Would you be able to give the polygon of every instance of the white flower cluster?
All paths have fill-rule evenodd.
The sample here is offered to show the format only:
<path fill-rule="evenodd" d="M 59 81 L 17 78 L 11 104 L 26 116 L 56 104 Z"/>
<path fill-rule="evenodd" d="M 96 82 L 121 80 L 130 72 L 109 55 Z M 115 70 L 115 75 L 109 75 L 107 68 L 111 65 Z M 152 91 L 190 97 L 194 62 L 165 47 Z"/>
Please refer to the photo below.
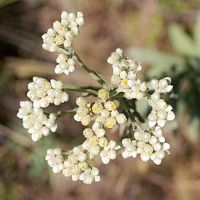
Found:
<path fill-rule="evenodd" d="M 75 120 L 82 123 L 82 125 L 87 126 L 89 125 L 93 118 L 94 120 L 93 129 L 98 136 L 102 136 L 106 134 L 104 128 L 112 128 L 117 124 L 121 125 L 125 123 L 127 119 L 125 115 L 117 110 L 118 105 L 118 101 L 114 101 L 108 100 L 109 96 L 109 92 L 108 91 L 104 89 L 100 89 L 98 92 L 98 98 L 100 98 L 93 103 L 88 103 L 86 99 L 82 97 L 77 98 L 76 103 L 79 106 L 74 117 Z"/>
<path fill-rule="evenodd" d="M 68 13 L 64 10 L 61 15 L 61 21 L 56 21 L 53 23 L 53 27 L 48 29 L 47 33 L 43 34 L 42 37 L 43 41 L 43 45 L 42 45 L 45 50 L 52 52 L 58 52 L 59 54 L 56 60 L 57 64 L 55 68 L 55 73 L 58 74 L 65 73 L 63 74 L 70 75 L 68 74 L 75 71 L 75 69 L 76 59 L 72 45 L 73 39 L 78 35 L 79 31 L 79 27 L 84 24 L 83 12 L 72 13 Z"/>
<path fill-rule="evenodd" d="M 33 107 L 33 103 L 29 101 L 21 101 L 20 104 L 20 108 L 17 114 L 17 116 L 23 120 L 23 124 L 24 128 L 28 129 L 28 133 L 30 133 L 33 141 L 37 141 L 38 140 L 43 136 L 45 136 L 49 135 L 50 131 L 55 132 L 57 128 L 56 119 L 56 115 L 52 113 L 47 116 L 43 111 L 41 108 L 37 108 Z"/>
<path fill-rule="evenodd" d="M 174 120 L 175 116 L 174 112 L 172 110 L 172 106 L 167 104 L 163 99 L 157 99 L 157 96 L 155 99 L 155 95 L 152 95 L 150 101 L 149 99 L 149 103 L 152 107 L 152 110 L 150 114 L 148 115 L 148 119 L 149 127 L 151 128 L 155 126 L 156 125 L 161 126 L 159 127 L 164 127 L 167 121 L 171 121 Z"/>
<path fill-rule="evenodd" d="M 55 132 L 57 128 L 56 120 L 58 115 L 51 113 L 49 115 L 45 114 L 42 108 L 44 108 L 48 107 L 50 103 L 54 103 L 55 105 L 59 105 L 64 102 L 68 101 L 68 94 L 63 91 L 63 84 L 59 81 L 53 80 L 53 78 L 50 82 L 43 78 L 35 77 L 33 77 L 33 82 L 29 83 L 28 86 L 28 91 L 27 95 L 30 99 L 32 101 L 21 101 L 20 104 L 20 108 L 17 114 L 17 116 L 23 120 L 23 124 L 24 128 L 28 129 L 28 133 L 32 134 L 31 136 L 33 141 L 35 141 L 39 140 L 42 136 L 46 136 L 49 135 L 50 131 Z"/>
<path fill-rule="evenodd" d="M 43 36 L 42 34 L 43 44 L 43 48 L 51 52 L 58 52 L 62 51 L 62 48 L 69 49 L 67 48 L 71 48 L 72 44 L 72 42 L 75 36 L 78 35 L 79 31 L 79 27 L 84 24 L 83 14 L 82 12 L 72 13 L 67 13 L 65 10 L 61 15 L 61 21 L 56 21 L 53 23 L 53 27 L 48 29 L 47 34 L 46 32 Z"/>
<path fill-rule="evenodd" d="M 57 74 L 66 73 L 64 74 L 69 75 L 69 73 L 76 71 L 75 70 L 75 63 L 76 65 L 75 57 L 73 55 L 70 57 L 64 54 L 60 53 L 57 58 L 56 61 L 58 63 L 55 68 L 55 73 Z"/>
<path fill-rule="evenodd" d="M 120 146 L 118 145 L 117 144 L 114 140 L 110 140 L 112 141 L 109 141 L 108 145 L 104 147 L 104 148 L 100 153 L 101 159 L 104 164 L 107 164 L 111 161 L 109 160 L 113 160 L 116 159 L 117 155 L 117 150 L 120 149 Z"/>
<path fill-rule="evenodd" d="M 114 160 L 117 156 L 117 150 L 120 149 L 120 146 L 113 140 L 108 141 L 106 137 L 100 136 L 96 136 L 98 135 L 89 128 L 87 128 L 83 131 L 83 135 L 87 138 L 83 145 L 82 145 L 84 149 L 88 151 L 89 157 L 91 159 L 92 159 L 97 155 L 99 154 L 101 157 L 101 159 L 104 164 L 107 164 L 111 161 L 109 160 Z"/>
<path fill-rule="evenodd" d="M 86 139 L 83 144 L 84 145 L 82 145 L 84 149 L 88 151 L 89 158 L 92 159 L 96 156 L 98 155 L 102 148 L 108 145 L 108 141 L 107 138 L 103 137 L 104 136 L 98 137 L 93 130 L 92 132 L 92 129 L 88 128 L 87 128 L 83 131 L 83 135 L 87 138 Z"/>
<path fill-rule="evenodd" d="M 82 146 L 78 146 L 80 147 L 74 147 L 71 154 L 68 156 L 67 160 L 64 161 L 64 167 L 63 174 L 68 177 L 69 176 L 71 176 L 73 181 L 82 180 L 83 182 L 87 184 L 91 184 L 94 180 L 95 182 L 100 181 L 100 179 L 99 172 L 97 168 L 91 167 L 90 166 L 88 162 L 88 157 L 86 152 L 84 152 L 84 150 Z"/>
<path fill-rule="evenodd" d="M 88 158 L 87 154 L 82 147 L 83 146 L 78 146 L 67 152 L 62 152 L 62 150 L 58 148 L 54 149 L 48 149 L 47 152 L 45 159 L 46 159 L 50 167 L 52 167 L 53 172 L 56 173 L 63 172 L 64 176 L 68 177 L 71 176 L 73 181 L 81 180 L 82 181 L 86 184 L 91 184 L 94 180 L 95 182 L 100 181 L 99 171 L 96 167 L 91 167 L 89 163 L 88 162 Z"/>
<path fill-rule="evenodd" d="M 113 74 L 111 78 L 111 81 L 113 85 L 117 87 L 117 91 L 119 92 L 123 92 L 124 93 L 124 97 L 128 99 L 136 99 L 140 100 L 141 99 L 145 96 L 145 92 L 147 88 L 146 83 L 137 78 L 137 72 L 141 70 L 142 68 L 138 63 L 124 56 L 123 50 L 118 48 L 115 52 L 114 51 L 108 59 L 107 62 L 112 65 L 113 70 Z"/>
<path fill-rule="evenodd" d="M 122 143 L 124 147 L 124 149 L 122 153 L 123 158 L 133 157 L 134 158 L 139 154 L 142 161 L 147 162 L 145 161 L 151 160 L 157 165 L 161 164 L 162 159 L 165 157 L 166 153 L 169 153 L 170 148 L 169 144 L 165 142 L 165 138 L 163 136 L 161 128 L 157 126 L 154 131 L 136 131 L 134 134 L 134 140 L 129 139 L 131 138 L 126 138 L 122 140 Z"/>
<path fill-rule="evenodd" d="M 154 80 L 152 80 L 147 84 L 149 89 L 150 90 L 154 91 L 156 93 L 166 93 L 170 92 L 173 88 L 173 86 L 169 84 L 171 84 L 171 78 L 169 77 L 165 77 L 167 78 L 164 78 L 160 80 L 152 79 Z"/>
<path fill-rule="evenodd" d="M 56 105 L 60 105 L 60 104 L 65 102 L 68 101 L 68 94 L 61 89 L 63 89 L 63 85 L 62 82 L 58 81 L 52 79 L 50 82 L 43 78 L 37 77 L 33 77 L 33 82 L 30 82 L 28 85 L 28 91 L 27 95 L 33 103 L 33 106 L 37 108 L 44 108 L 48 107 L 50 103 L 52 103 Z"/>
<path fill-rule="evenodd" d="M 147 84 L 150 91 L 153 91 L 153 94 L 148 99 L 148 103 L 152 108 L 152 110 L 148 117 L 148 121 L 150 128 L 151 128 L 157 125 L 161 127 L 164 127 L 167 121 L 171 121 L 174 120 L 175 116 L 174 112 L 172 110 L 172 106 L 168 105 L 162 98 L 161 100 L 161 94 L 163 93 L 167 93 L 171 91 L 173 87 L 171 84 L 170 86 L 171 80 L 169 77 L 159 80 L 155 80 L 155 79 L 151 81 Z"/>
<path fill-rule="evenodd" d="M 64 160 L 61 149 L 59 148 L 55 148 L 57 149 L 48 149 L 47 152 L 45 159 L 46 160 L 47 160 L 49 166 L 53 168 L 52 169 L 54 173 L 58 173 L 63 170 L 63 162 Z"/>
<path fill-rule="evenodd" d="M 171 79 L 168 77 L 158 80 L 154 79 L 147 83 L 140 80 L 137 76 L 137 72 L 143 68 L 139 64 L 132 60 L 124 56 L 122 49 L 116 49 L 111 55 L 108 59 L 108 63 L 112 64 L 113 74 L 111 80 L 112 83 L 115 87 L 117 92 L 123 92 L 126 99 L 134 99 L 138 100 L 145 99 L 147 100 L 148 104 L 152 109 L 148 117 L 148 124 L 151 129 L 155 128 L 151 133 L 147 130 L 139 131 L 134 132 L 134 139 L 127 138 L 122 141 L 122 143 L 125 148 L 122 154 L 124 158 L 131 157 L 135 158 L 139 153 L 142 160 L 145 161 L 152 159 L 155 164 L 160 164 L 165 155 L 165 152 L 168 152 L 170 147 L 168 143 L 164 143 L 165 141 L 164 137 L 162 136 L 162 132 L 161 128 L 165 126 L 167 122 L 174 120 L 175 116 L 172 110 L 172 107 L 166 103 L 164 99 L 161 98 L 161 95 L 167 93 L 171 91 L 173 87 L 170 83 L 171 83 Z M 159 132 L 161 136 L 155 136 Z"/>
<path fill-rule="evenodd" d="M 91 184 L 94 181 L 100 181 L 99 171 L 97 168 L 90 166 L 90 160 L 94 160 L 95 156 L 100 155 L 101 159 L 104 164 L 109 164 L 110 160 L 114 160 L 117 156 L 117 151 L 121 147 L 113 140 L 108 141 L 107 137 L 98 137 L 92 129 L 87 128 L 83 131 L 83 135 L 87 138 L 80 146 L 75 147 L 67 152 L 62 152 L 60 148 L 53 149 L 49 149 L 45 158 L 52 169 L 54 173 L 63 172 L 64 176 L 68 177 L 72 177 L 72 180 L 75 181 L 80 180 L 87 184 Z"/>
<path fill-rule="evenodd" d="M 106 61 L 112 65 L 113 73 L 111 79 L 112 85 L 108 85 L 99 74 L 88 68 L 75 52 L 72 46 L 73 39 L 78 35 L 80 26 L 84 23 L 82 12 L 72 13 L 68 13 L 64 11 L 61 15 L 61 20 L 54 22 L 52 27 L 42 36 L 43 40 L 43 48 L 51 52 L 55 52 L 59 53 L 56 61 L 55 73 L 68 75 L 75 71 L 75 67 L 76 63 L 85 69 L 103 88 L 98 90 L 94 87 L 88 88 L 82 87 L 72 90 L 88 95 L 90 98 L 82 97 L 77 97 L 76 102 L 77 108 L 61 112 L 46 114 L 43 109 L 47 108 L 50 104 L 59 105 L 64 102 L 68 101 L 68 94 L 64 91 L 62 82 L 54 80 L 47 81 L 46 79 L 38 77 L 33 77 L 33 82 L 29 83 L 27 95 L 31 101 L 21 101 L 19 110 L 17 116 L 23 120 L 23 125 L 31 135 L 33 141 L 39 140 L 42 136 L 46 136 L 51 132 L 55 132 L 57 128 L 56 119 L 63 114 L 75 111 L 74 119 L 82 124 L 85 128 L 83 134 L 86 139 L 83 143 L 66 152 L 63 151 L 59 148 L 48 150 L 45 158 L 55 174 L 61 172 L 67 177 L 71 177 L 73 181 L 81 180 L 84 184 L 89 184 L 100 181 L 99 170 L 91 165 L 94 159 L 99 156 L 103 164 L 107 164 L 116 158 L 120 150 L 124 158 L 140 156 L 141 160 L 145 161 L 152 160 L 155 164 L 159 165 L 164 157 L 169 153 L 170 145 L 166 143 L 161 129 L 165 126 L 168 121 L 174 120 L 175 116 L 170 105 L 162 98 L 162 94 L 166 94 L 172 90 L 171 79 L 168 77 L 158 80 L 154 79 L 148 82 L 145 82 L 138 78 L 138 73 L 142 68 L 137 62 L 125 56 L 122 49 L 116 49 Z M 144 121 L 136 109 L 135 102 L 143 99 L 146 100 L 151 109 L 147 119 L 148 128 L 144 129 L 140 122 Z M 118 141 L 107 139 L 106 130 L 111 129 L 116 127 L 125 132 L 119 136 L 131 135 L 129 138 L 122 138 Z"/>

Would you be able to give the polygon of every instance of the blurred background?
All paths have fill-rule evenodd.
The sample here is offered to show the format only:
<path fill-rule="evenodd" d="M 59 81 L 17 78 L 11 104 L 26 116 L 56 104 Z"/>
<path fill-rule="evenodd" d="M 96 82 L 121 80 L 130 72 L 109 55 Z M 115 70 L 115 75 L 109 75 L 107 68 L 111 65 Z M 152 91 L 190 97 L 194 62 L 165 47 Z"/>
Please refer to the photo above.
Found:
<path fill-rule="evenodd" d="M 199 200 L 200 196 L 200 87 L 200 0 L 83 0 L 0 0 L 0 199 L 5 200 L 84 200 L 97 200 L 101 199 L 110 200 L 161 200 Z M 128 55 L 140 61 L 143 66 L 143 73 L 147 80 L 153 77 L 160 78 L 171 75 L 174 87 L 174 92 L 170 101 L 174 108 L 177 116 L 176 121 L 165 128 L 165 135 L 171 146 L 171 153 L 163 162 L 161 166 L 156 166 L 150 162 L 145 164 L 138 159 L 131 159 L 123 160 L 120 156 L 108 165 L 97 164 L 102 176 L 101 182 L 88 186 L 78 182 L 72 182 L 70 178 L 66 178 L 61 175 L 54 175 L 44 159 L 47 147 L 61 147 L 65 150 L 69 149 L 83 139 L 81 135 L 82 127 L 72 119 L 72 115 L 66 116 L 60 119 L 58 131 L 34 144 L 16 116 L 20 100 L 26 99 L 27 84 L 34 75 L 50 78 L 60 79 L 67 84 L 90 85 L 94 82 L 79 68 L 68 77 L 55 75 L 54 70 L 56 54 L 47 52 L 41 48 L 41 35 L 51 26 L 53 21 L 60 18 L 60 14 L 62 10 L 70 11 L 84 11 L 85 24 L 81 29 L 81 33 L 75 41 L 75 47 L 86 63 L 103 74 L 108 81 L 111 74 L 111 68 L 106 62 L 108 55 L 118 47 L 125 49 Z M 62 107 L 69 108 L 74 106 L 74 100 L 77 94 L 72 93 L 68 103 Z"/>

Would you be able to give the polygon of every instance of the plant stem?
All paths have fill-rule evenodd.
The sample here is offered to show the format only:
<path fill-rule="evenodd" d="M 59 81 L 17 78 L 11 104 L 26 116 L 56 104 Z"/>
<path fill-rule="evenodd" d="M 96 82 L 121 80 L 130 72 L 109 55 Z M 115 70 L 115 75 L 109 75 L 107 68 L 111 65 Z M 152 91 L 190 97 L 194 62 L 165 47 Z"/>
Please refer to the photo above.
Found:
<path fill-rule="evenodd" d="M 96 80 L 99 84 L 107 88 L 108 88 L 108 86 L 104 79 L 101 77 L 99 73 L 95 72 L 95 71 L 90 69 L 82 60 L 75 52 L 74 54 L 75 56 L 78 64 L 82 67 L 83 67 L 83 69 L 87 71 L 92 78 Z"/>
<path fill-rule="evenodd" d="M 59 111 L 57 114 L 58 117 L 61 117 L 69 113 L 73 113 L 76 112 L 77 108 L 73 108 L 75 109 L 72 109 L 64 111 Z"/>
<path fill-rule="evenodd" d="M 144 123 L 145 121 L 138 111 L 137 111 L 136 107 L 135 100 L 129 100 L 131 101 L 125 100 L 129 106 L 129 107 L 133 109 L 135 111 L 131 114 L 135 115 L 135 116 L 140 122 Z"/>
<path fill-rule="evenodd" d="M 64 87 L 63 90 L 67 92 L 76 92 L 87 93 L 94 96 L 97 96 L 97 90 L 100 88 L 90 87 Z"/>

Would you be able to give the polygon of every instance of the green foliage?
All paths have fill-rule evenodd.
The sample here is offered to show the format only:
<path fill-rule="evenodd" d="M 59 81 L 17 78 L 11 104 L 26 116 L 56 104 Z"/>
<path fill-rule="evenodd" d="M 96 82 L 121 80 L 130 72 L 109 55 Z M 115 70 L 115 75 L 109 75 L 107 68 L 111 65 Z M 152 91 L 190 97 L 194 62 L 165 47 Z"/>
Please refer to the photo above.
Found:
<path fill-rule="evenodd" d="M 200 120 L 200 109 L 199 105 L 200 99 L 200 58 L 190 58 L 186 60 L 184 69 L 181 73 L 177 73 L 176 68 L 176 66 L 172 67 L 170 71 L 166 74 L 163 75 L 172 77 L 172 81 L 174 86 L 174 91 L 177 96 L 178 94 L 178 96 L 174 101 L 174 107 L 176 108 L 180 100 L 184 103 L 185 107 L 190 113 L 191 118 L 199 118 Z"/>
<path fill-rule="evenodd" d="M 174 88 L 174 92 L 176 96 L 177 94 L 177 98 L 175 98 L 171 99 L 171 103 L 174 108 L 175 108 L 175 112 L 181 117 L 184 113 L 188 112 L 190 117 L 189 130 L 188 128 L 189 137 L 193 142 L 197 142 L 196 138 L 198 137 L 200 125 L 200 108 L 199 104 L 200 100 L 200 57 L 195 57 L 197 58 L 190 58 L 186 59 L 184 70 L 180 73 L 179 74 L 176 70 L 176 66 L 172 67 L 170 71 L 166 74 L 163 75 L 167 76 L 171 76 L 172 77 L 172 81 Z"/>
<path fill-rule="evenodd" d="M 179 72 L 183 71 L 185 67 L 184 62 L 185 58 L 189 58 L 199 56 L 200 58 L 200 20 L 197 19 L 196 23 L 194 26 L 193 32 L 194 34 L 194 38 L 190 37 L 183 29 L 180 25 L 174 24 L 170 25 L 168 30 L 170 42 L 172 47 L 177 54 L 178 55 L 175 55 L 157 50 L 148 48 L 144 48 L 132 47 L 129 50 L 130 57 L 131 56 L 135 57 L 139 60 L 147 64 L 150 64 L 151 67 L 149 71 L 148 70 L 148 75 L 151 77 L 158 76 L 170 70 L 170 67 L 175 64 L 177 72 Z"/>
<path fill-rule="evenodd" d="M 0 190 L 0 199 L 3 200 L 12 200 L 16 199 L 14 200 L 19 200 L 21 199 L 20 188 L 19 189 L 18 185 L 14 185 L 11 187 L 1 187 Z"/>
<path fill-rule="evenodd" d="M 30 155 L 32 163 L 31 168 L 29 170 L 28 177 L 32 179 L 36 179 L 41 176 L 41 174 L 45 172 L 47 168 L 47 163 L 45 159 L 44 158 L 46 154 L 46 149 L 52 147 L 53 142 L 52 137 L 48 137 L 44 139 L 46 140 L 42 140 L 38 142 L 38 147 L 33 149 L 32 153 Z"/>
<path fill-rule="evenodd" d="M 132 57 L 133 55 L 138 60 L 146 64 L 150 64 L 152 66 L 148 72 L 148 75 L 152 77 L 157 76 L 169 70 L 169 66 L 176 65 L 178 70 L 182 68 L 184 61 L 184 59 L 175 55 L 174 55 L 167 53 L 162 52 L 154 49 L 145 48 L 145 49 L 135 47 L 137 48 L 131 48 L 129 49 L 129 53 Z"/>
<path fill-rule="evenodd" d="M 17 1 L 19 0 L 0 0 L 0 8 L 4 7 L 8 5 Z"/>
<path fill-rule="evenodd" d="M 186 11 L 188 10 L 190 6 L 189 1 L 187 4 L 187 1 L 179 0 L 174 0 L 176 1 L 172 0 L 160 0 L 159 3 L 160 1 L 160 5 L 171 10 L 176 11 Z"/>
<path fill-rule="evenodd" d="M 195 25 L 194 28 L 194 38 L 196 46 L 197 51 L 199 54 L 200 56 L 200 16 L 199 19 L 198 17 Z"/>
<path fill-rule="evenodd" d="M 199 54 L 195 44 L 195 41 L 184 31 L 182 27 L 176 24 L 171 24 L 173 25 L 169 26 L 169 37 L 174 50 L 178 53 L 185 56 L 197 56 Z"/>
<path fill-rule="evenodd" d="M 147 74 L 149 78 L 152 77 L 161 78 L 167 76 L 172 77 L 172 83 L 174 87 L 174 98 L 170 100 L 173 107 L 178 116 L 182 116 L 183 113 L 187 112 L 190 116 L 190 123 L 188 131 L 190 135 L 190 139 L 194 141 L 197 136 L 197 133 L 199 133 L 200 121 L 200 108 L 199 104 L 200 100 L 200 20 L 197 19 L 193 29 L 193 38 L 187 34 L 184 30 L 180 25 L 174 24 L 170 25 L 168 30 L 170 42 L 172 47 L 176 54 L 171 54 L 157 50 L 148 48 L 129 48 L 129 54 L 135 57 L 141 61 L 151 66 Z"/>

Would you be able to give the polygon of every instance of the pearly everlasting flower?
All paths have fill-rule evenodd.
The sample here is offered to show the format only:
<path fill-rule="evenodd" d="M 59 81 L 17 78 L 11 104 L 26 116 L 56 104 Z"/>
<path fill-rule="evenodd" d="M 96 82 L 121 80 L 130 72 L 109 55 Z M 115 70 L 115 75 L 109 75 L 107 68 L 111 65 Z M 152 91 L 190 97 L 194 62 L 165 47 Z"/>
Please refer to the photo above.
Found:
<path fill-rule="evenodd" d="M 80 97 L 76 99 L 76 104 L 79 106 L 77 110 L 75 115 L 74 116 L 75 121 L 76 121 L 83 123 L 81 124 L 85 126 L 89 125 L 92 119 L 91 116 L 91 106 L 84 97 Z"/>
<path fill-rule="evenodd" d="M 63 167 L 63 174 L 68 177 L 71 176 L 73 181 L 81 180 L 82 182 L 86 184 L 91 184 L 94 180 L 95 182 L 100 181 L 100 178 L 98 169 L 94 167 L 93 166 L 92 168 L 88 162 L 88 158 L 86 153 L 82 147 L 83 146 L 78 146 L 80 147 L 74 147 L 72 151 L 64 162 Z"/>
<path fill-rule="evenodd" d="M 56 173 L 60 173 L 58 172 L 62 171 L 63 167 L 63 163 L 64 159 L 63 158 L 61 149 L 57 148 L 55 149 L 48 149 L 47 152 L 45 159 L 46 160 L 47 160 L 49 166 L 52 167 L 53 172 Z"/>
<path fill-rule="evenodd" d="M 93 167 L 88 169 L 87 170 L 80 174 L 80 178 L 79 179 L 83 181 L 83 183 L 87 184 L 91 184 L 93 181 L 98 182 L 100 181 L 99 170 L 97 168 Z"/>
<path fill-rule="evenodd" d="M 65 73 L 66 75 L 70 75 L 68 74 L 75 71 L 75 65 L 76 63 L 75 58 L 72 54 L 72 56 L 68 56 L 62 53 L 60 53 L 57 58 L 56 61 L 58 63 L 55 68 L 55 72 L 56 74 L 60 74 Z"/>
<path fill-rule="evenodd" d="M 122 143 L 124 147 L 124 149 L 122 153 L 123 158 L 133 157 L 134 158 L 138 155 L 140 156 L 141 160 L 145 162 L 149 160 L 152 160 L 155 164 L 159 165 L 164 157 L 165 157 L 166 153 L 169 153 L 170 148 L 169 144 L 165 142 L 165 138 L 163 136 L 161 128 L 157 126 L 154 130 L 150 131 L 136 131 L 134 134 L 134 140 L 130 141 L 132 140 L 130 138 L 126 138 L 122 140 Z"/>
<path fill-rule="evenodd" d="M 64 11 L 61 15 L 61 20 L 54 22 L 52 27 L 42 36 L 43 42 L 43 48 L 51 52 L 55 52 L 59 53 L 56 61 L 55 73 L 68 75 L 75 71 L 75 65 L 78 64 L 86 70 L 103 88 L 92 87 L 64 88 L 62 82 L 54 80 L 49 81 L 43 78 L 33 77 L 33 82 L 29 83 L 27 95 L 31 101 L 22 101 L 17 116 L 23 120 L 23 125 L 31 135 L 33 141 L 38 141 L 41 137 L 46 136 L 51 132 L 55 132 L 57 128 L 56 120 L 64 114 L 75 112 L 74 116 L 74 120 L 81 123 L 86 128 L 82 131 L 85 139 L 82 143 L 66 152 L 58 148 L 54 149 L 48 149 L 45 158 L 52 169 L 54 173 L 62 172 L 64 176 L 71 177 L 73 181 L 81 181 L 86 184 L 100 181 L 99 170 L 92 165 L 96 157 L 100 156 L 102 162 L 106 164 L 115 159 L 120 151 L 123 158 L 126 158 L 139 156 L 141 160 L 145 162 L 151 160 L 157 165 L 161 164 L 162 160 L 169 153 L 170 145 L 166 142 L 161 129 L 169 121 L 173 120 L 175 116 L 170 105 L 167 104 L 161 95 L 166 94 L 172 90 L 171 79 L 168 77 L 158 80 L 154 79 L 148 82 L 142 80 L 137 76 L 142 67 L 137 62 L 125 56 L 122 49 L 116 49 L 106 61 L 112 65 L 112 70 L 111 85 L 108 85 L 99 74 L 87 66 L 78 55 L 72 46 L 74 38 L 78 35 L 80 27 L 83 25 L 84 21 L 82 12 L 70 13 Z M 59 110 L 55 113 L 47 114 L 45 109 L 51 104 L 58 105 L 68 101 L 68 95 L 64 90 L 80 92 L 82 96 L 76 98 L 76 108 L 63 111 Z M 144 99 L 148 104 L 151 110 L 147 119 L 148 126 L 141 124 L 146 122 L 137 110 L 137 102 Z M 107 129 L 119 130 L 121 146 L 115 141 L 107 139 Z"/>
<path fill-rule="evenodd" d="M 86 184 L 90 184 L 94 181 L 96 182 L 100 181 L 99 170 L 96 168 L 91 166 L 89 163 L 87 152 L 81 147 L 83 146 L 78 146 L 67 152 L 63 152 L 62 150 L 58 148 L 54 149 L 48 149 L 47 152 L 45 159 L 46 159 L 50 167 L 52 167 L 53 172 L 56 173 L 63 172 L 64 176 L 68 177 L 71 176 L 73 181 L 81 180 L 82 182 Z"/>
<path fill-rule="evenodd" d="M 87 139 L 82 145 L 84 149 L 88 151 L 89 155 L 90 160 L 91 159 L 95 157 L 95 156 L 99 154 L 101 147 L 99 145 L 99 141 L 98 137 L 93 135 L 92 137 Z"/>
<path fill-rule="evenodd" d="M 137 72 L 141 70 L 142 69 L 140 65 L 136 62 L 124 56 L 123 51 L 120 49 L 116 49 L 116 51 L 112 53 L 110 57 L 107 59 L 108 63 L 112 65 L 113 70 L 113 74 L 111 78 L 111 81 L 113 85 L 117 87 L 117 91 L 119 92 L 123 92 L 125 97 L 128 99 L 137 99 L 139 100 L 143 98 L 145 94 L 145 92 L 147 88 L 146 83 L 137 78 Z"/>
<path fill-rule="evenodd" d="M 89 128 L 87 128 L 83 131 L 83 135 L 87 138 L 83 143 L 82 145 L 83 149 L 87 150 L 90 159 L 94 158 L 95 156 L 99 154 L 100 150 L 108 145 L 108 141 L 107 138 L 103 137 L 103 135 L 99 136 L 97 136 L 97 134 Z"/>
<path fill-rule="evenodd" d="M 28 133 L 30 133 L 33 141 L 35 141 L 39 140 L 42 136 L 46 136 L 49 135 L 50 132 L 55 132 L 57 128 L 56 119 L 56 115 L 52 113 L 47 116 L 43 111 L 41 108 L 37 108 L 33 107 L 33 103 L 29 101 L 21 101 L 20 104 L 20 108 L 17 114 L 17 116 L 23 120 L 23 124 L 24 128 L 28 129 Z"/>
<path fill-rule="evenodd" d="M 124 158 L 133 157 L 134 159 L 137 155 L 136 146 L 136 141 L 131 141 L 131 139 L 129 138 L 124 138 L 122 141 L 122 142 L 124 149 L 122 152 L 123 159 Z"/>
<path fill-rule="evenodd" d="M 148 122 L 150 127 L 154 127 L 156 124 L 161 127 L 164 127 L 167 121 L 171 121 L 174 120 L 175 116 L 174 112 L 172 111 L 172 107 L 166 103 L 163 99 L 155 99 L 155 95 L 154 93 L 151 97 L 151 99 L 149 101 L 149 105 L 153 106 L 152 107 L 152 110 L 148 117 Z"/>
<path fill-rule="evenodd" d="M 50 82 L 43 78 L 35 77 L 33 77 L 33 82 L 29 83 L 28 86 L 28 91 L 27 95 L 33 103 L 33 106 L 37 108 L 41 108 L 39 107 L 45 108 L 49 106 L 49 104 L 54 103 L 52 104 L 59 105 L 67 101 L 68 101 L 68 95 L 67 93 L 63 91 L 63 86 L 62 82 L 58 81 L 52 79 Z"/>
<path fill-rule="evenodd" d="M 99 89 L 98 94 L 99 99 L 92 103 L 88 103 L 87 100 L 83 97 L 78 97 L 75 103 L 79 106 L 74 117 L 75 120 L 82 123 L 82 125 L 87 126 L 89 125 L 92 120 L 94 120 L 93 129 L 97 135 L 97 136 L 101 136 L 105 135 L 105 128 L 112 128 L 117 124 L 122 125 L 120 124 L 124 124 L 127 120 L 126 117 L 123 113 L 119 113 L 117 109 L 119 105 L 116 101 L 106 100 L 110 96 L 109 95 L 108 91 L 104 89 Z"/>
<path fill-rule="evenodd" d="M 51 52 L 58 52 L 62 51 L 62 48 L 68 49 L 71 48 L 72 44 L 72 42 L 75 36 L 78 35 L 79 31 L 79 27 L 84 24 L 83 16 L 82 12 L 72 13 L 67 13 L 65 10 L 61 15 L 61 21 L 55 21 L 52 28 L 48 29 L 47 33 L 46 33 L 42 35 L 43 43 L 43 48 Z"/>
<path fill-rule="evenodd" d="M 94 128 L 95 132 L 99 132 L 98 129 L 101 129 L 101 133 L 102 132 L 102 128 L 106 127 L 107 128 L 113 128 L 116 124 L 120 124 L 120 125 L 125 123 L 127 119 L 126 120 L 126 116 L 122 113 L 119 113 L 117 109 L 118 107 L 117 103 L 113 101 L 107 100 L 105 99 L 107 98 L 102 97 L 103 101 L 100 101 L 93 104 L 92 109 L 93 113 L 98 114 L 95 120 L 95 122 L 93 126 L 93 130 Z M 100 89 L 98 93 L 102 92 Z M 108 96 L 106 93 L 105 97 Z M 105 94 L 105 90 L 103 91 Z"/>
<path fill-rule="evenodd" d="M 116 115 L 116 120 L 118 124 L 124 124 L 127 120 L 126 116 L 124 114 L 120 113 Z"/>
<path fill-rule="evenodd" d="M 171 81 L 171 78 L 169 77 L 165 77 L 167 78 L 164 78 L 160 80 L 158 80 L 154 79 L 149 82 L 148 85 L 149 90 L 152 90 L 156 92 L 157 93 L 167 93 L 171 91 L 173 87 L 174 86 L 170 85 Z"/>
<path fill-rule="evenodd" d="M 109 98 L 109 94 L 108 90 L 104 89 L 100 89 L 99 91 L 98 89 L 98 97 L 103 100 L 105 100 Z"/>
<path fill-rule="evenodd" d="M 108 145 L 103 148 L 103 149 L 100 153 L 101 159 L 104 164 L 108 164 L 110 161 L 111 160 L 117 159 L 116 158 L 117 154 L 117 150 L 121 147 L 114 141 L 112 140 L 110 141 L 109 141 Z"/>
<path fill-rule="evenodd" d="M 81 146 L 77 147 L 74 147 L 71 152 L 71 154 L 69 151 L 69 154 L 67 158 L 64 162 L 63 174 L 68 177 L 69 176 L 71 176 L 73 181 L 75 181 L 79 180 L 79 177 L 81 173 L 89 168 L 89 166 L 87 162 L 87 154 L 86 154 Z"/>

